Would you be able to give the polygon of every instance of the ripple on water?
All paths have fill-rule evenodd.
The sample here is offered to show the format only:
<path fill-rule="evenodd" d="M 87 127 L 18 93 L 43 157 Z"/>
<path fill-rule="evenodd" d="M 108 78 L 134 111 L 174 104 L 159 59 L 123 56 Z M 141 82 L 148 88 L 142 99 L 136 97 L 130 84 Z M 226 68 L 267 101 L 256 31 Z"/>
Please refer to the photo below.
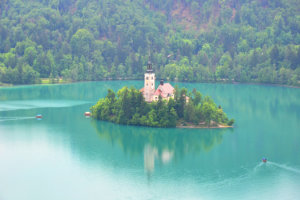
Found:
<path fill-rule="evenodd" d="M 2 101 L 0 104 L 0 111 L 5 111 L 16 110 L 27 109 L 42 108 L 46 108 L 51 107 L 49 108 L 70 107 L 85 104 L 90 103 L 89 101 L 85 101 L 65 100 L 23 100 L 21 101 Z"/>

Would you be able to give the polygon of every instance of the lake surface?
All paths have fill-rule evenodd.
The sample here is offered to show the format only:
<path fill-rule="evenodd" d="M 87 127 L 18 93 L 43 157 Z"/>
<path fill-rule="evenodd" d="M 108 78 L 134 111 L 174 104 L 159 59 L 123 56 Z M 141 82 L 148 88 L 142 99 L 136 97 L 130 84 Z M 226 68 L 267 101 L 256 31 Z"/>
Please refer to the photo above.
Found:
<path fill-rule="evenodd" d="M 213 97 L 216 103 L 221 105 L 229 117 L 235 119 L 235 129 L 165 129 L 117 125 L 108 122 L 96 121 L 83 115 L 100 98 L 105 97 L 108 87 L 117 90 L 126 85 L 140 88 L 144 85 L 142 81 L 111 81 L 42 86 L 24 86 L 8 88 L 0 88 L 0 200 L 61 200 L 127 199 L 255 199 L 300 199 L 300 89 L 274 86 L 190 83 L 177 83 L 180 87 L 195 88 L 203 94 Z M 38 113 L 44 115 L 42 120 L 34 119 Z M 264 164 L 261 161 L 262 157 L 268 157 L 268 162 Z"/>

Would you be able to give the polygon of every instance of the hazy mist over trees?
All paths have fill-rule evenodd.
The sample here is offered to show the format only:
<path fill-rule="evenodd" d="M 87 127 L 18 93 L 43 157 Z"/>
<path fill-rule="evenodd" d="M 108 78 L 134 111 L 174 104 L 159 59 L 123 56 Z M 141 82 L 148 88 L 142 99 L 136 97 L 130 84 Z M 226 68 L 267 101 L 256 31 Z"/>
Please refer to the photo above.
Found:
<path fill-rule="evenodd" d="M 275 83 L 293 85 L 299 85 L 300 75 L 300 5 L 298 0 L 205 0 L 199 1 L 191 0 L 53 0 L 0 0 L 0 82 L 6 83 L 23 84 L 36 83 L 41 78 L 55 78 L 62 77 L 73 81 L 115 79 L 123 78 L 132 79 L 142 79 L 150 50 L 156 74 L 159 78 L 180 81 L 225 81 Z"/>

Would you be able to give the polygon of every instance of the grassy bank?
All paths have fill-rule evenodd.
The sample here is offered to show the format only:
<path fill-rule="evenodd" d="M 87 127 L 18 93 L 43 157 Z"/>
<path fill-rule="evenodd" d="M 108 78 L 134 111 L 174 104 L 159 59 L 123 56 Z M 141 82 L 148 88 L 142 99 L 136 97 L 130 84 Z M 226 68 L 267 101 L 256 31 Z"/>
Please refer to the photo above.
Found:
<path fill-rule="evenodd" d="M 0 87 L 9 87 L 13 86 L 13 84 L 9 84 L 0 82 Z"/>
<path fill-rule="evenodd" d="M 40 84 L 58 84 L 69 83 L 72 82 L 61 78 L 56 79 L 46 78 L 41 78 Z"/>

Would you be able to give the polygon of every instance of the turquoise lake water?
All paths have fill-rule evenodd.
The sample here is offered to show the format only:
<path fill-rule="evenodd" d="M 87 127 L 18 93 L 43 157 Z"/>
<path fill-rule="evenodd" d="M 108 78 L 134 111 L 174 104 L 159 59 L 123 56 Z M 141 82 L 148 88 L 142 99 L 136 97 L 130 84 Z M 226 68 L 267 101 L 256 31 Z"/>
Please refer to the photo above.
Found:
<path fill-rule="evenodd" d="M 211 96 L 221 106 L 230 118 L 234 118 L 236 122 L 234 129 L 165 129 L 117 125 L 84 117 L 84 113 L 100 98 L 105 97 L 108 87 L 117 90 L 126 85 L 140 88 L 144 85 L 142 81 L 112 81 L 110 82 L 94 82 L 47 86 L 43 85 L 0 88 L 0 200 L 61 200 L 128 199 L 234 199 L 300 199 L 300 89 L 274 86 L 190 83 L 177 83 L 180 87 L 195 88 L 205 95 Z M 43 114 L 43 120 L 35 119 L 36 114 Z M 267 156 L 268 162 L 264 164 L 260 160 Z"/>

